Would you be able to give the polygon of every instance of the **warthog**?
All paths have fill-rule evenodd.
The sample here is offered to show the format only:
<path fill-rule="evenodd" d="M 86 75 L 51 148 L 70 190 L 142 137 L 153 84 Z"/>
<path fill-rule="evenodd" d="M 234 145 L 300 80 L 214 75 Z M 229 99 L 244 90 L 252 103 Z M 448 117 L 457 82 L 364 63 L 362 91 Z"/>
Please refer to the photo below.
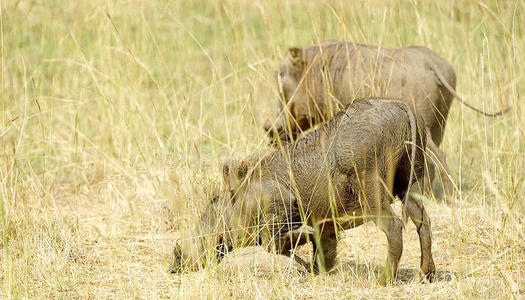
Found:
<path fill-rule="evenodd" d="M 175 247 L 171 271 L 176 272 L 201 265 L 206 257 L 210 255 L 219 257 L 233 247 L 257 244 L 281 254 L 289 254 L 296 246 L 312 241 L 314 250 L 313 269 L 319 271 L 331 269 L 335 263 L 338 231 L 355 227 L 371 220 L 386 234 L 388 241 L 388 254 L 385 274 L 380 279 L 382 283 L 392 280 L 395 276 L 402 250 L 402 233 L 403 223 L 391 208 L 391 204 L 397 196 L 402 199 L 404 216 L 409 216 L 416 225 L 421 247 L 421 272 L 431 281 L 435 270 L 431 249 L 430 220 L 420 199 L 415 197 L 407 191 L 419 191 L 418 183 L 423 176 L 426 135 L 422 118 L 406 103 L 382 99 L 361 99 L 354 102 L 321 127 L 307 134 L 302 138 L 279 149 L 273 148 L 264 153 L 253 155 L 239 162 L 225 164 L 223 168 L 224 190 L 222 196 L 215 196 L 203 214 L 194 234 L 198 238 L 184 241 Z"/>
<path fill-rule="evenodd" d="M 300 132 L 308 129 L 314 125 L 329 119 L 340 109 L 355 99 L 367 97 L 383 97 L 399 99 L 413 105 L 424 120 L 427 128 L 427 147 L 434 153 L 438 169 L 443 179 L 444 190 L 448 196 L 454 192 L 454 183 L 449 179 L 450 171 L 445 159 L 445 155 L 438 147 L 441 143 L 450 106 L 454 97 L 469 107 L 488 116 L 497 116 L 503 113 L 489 114 L 485 113 L 462 101 L 455 92 L 456 76 L 452 66 L 430 49 L 423 47 L 386 48 L 347 42 L 330 42 L 325 44 L 308 48 L 290 48 L 288 55 L 277 76 L 281 95 L 280 106 L 281 113 L 275 122 L 266 122 L 265 129 L 271 135 L 277 135 L 282 141 L 295 137 Z M 433 177 L 433 167 L 428 174 Z M 430 164 L 435 160 L 429 160 Z"/>

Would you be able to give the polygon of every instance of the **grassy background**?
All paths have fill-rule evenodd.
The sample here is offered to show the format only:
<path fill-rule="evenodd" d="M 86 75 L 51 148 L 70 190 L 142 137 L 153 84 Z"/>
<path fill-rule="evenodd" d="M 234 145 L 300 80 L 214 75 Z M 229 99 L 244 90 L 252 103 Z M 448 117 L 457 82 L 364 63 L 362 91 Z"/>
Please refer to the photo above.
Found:
<path fill-rule="evenodd" d="M 2 266 L 0 297 L 182 297 L 191 295 L 202 297 L 290 298 L 361 297 L 521 297 L 525 294 L 525 124 L 523 119 L 525 86 L 525 9 L 524 1 L 239 1 L 87 1 L 1 0 L 0 163 L 1 262 Z M 455 67 L 458 77 L 458 93 L 471 103 L 490 112 L 511 105 L 514 109 L 502 118 L 488 119 L 456 103 L 452 106 L 443 145 L 461 193 L 457 210 L 436 201 L 427 202 L 433 223 L 434 254 L 441 281 L 430 285 L 418 284 L 419 244 L 412 224 L 405 232 L 405 249 L 401 265 L 401 282 L 391 287 L 378 287 L 375 276 L 386 255 L 386 238 L 371 223 L 346 233 L 340 246 L 340 267 L 331 275 L 295 277 L 279 273 L 265 279 L 250 275 L 224 278 L 215 268 L 187 275 L 171 275 L 166 272 L 174 240 L 202 209 L 206 192 L 219 181 L 221 162 L 267 147 L 261 123 L 276 114 L 276 87 L 273 76 L 288 46 L 306 46 L 329 39 L 356 41 L 387 46 L 424 45 L 432 48 Z"/>

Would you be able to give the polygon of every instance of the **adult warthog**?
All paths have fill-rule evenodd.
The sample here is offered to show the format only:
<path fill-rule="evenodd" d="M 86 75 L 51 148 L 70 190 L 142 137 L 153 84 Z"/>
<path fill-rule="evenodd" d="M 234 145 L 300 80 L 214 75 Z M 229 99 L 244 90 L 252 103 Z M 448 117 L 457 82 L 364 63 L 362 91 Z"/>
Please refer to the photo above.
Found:
<path fill-rule="evenodd" d="M 402 251 L 402 233 L 403 223 L 391 208 L 391 204 L 396 198 L 402 199 L 404 216 L 411 218 L 416 225 L 421 247 L 421 270 L 426 279 L 432 280 L 435 269 L 431 251 L 430 220 L 420 199 L 413 196 L 412 191 L 420 191 L 419 184 L 423 176 L 426 133 L 423 119 L 406 103 L 382 99 L 361 99 L 354 102 L 321 127 L 307 134 L 298 140 L 279 149 L 273 148 L 264 153 L 252 155 L 242 161 L 225 164 L 223 168 L 224 188 L 223 193 L 216 195 L 208 206 L 194 232 L 196 238 L 184 240 L 175 247 L 171 270 L 175 272 L 203 265 L 206 256 L 220 257 L 231 248 L 256 244 L 281 254 L 289 254 L 296 246 L 313 241 L 313 269 L 319 271 L 331 269 L 335 265 L 338 232 L 372 221 L 386 234 L 388 242 L 388 255 L 385 273 L 380 278 L 381 284 L 394 279 Z"/>
<path fill-rule="evenodd" d="M 447 118 L 454 96 L 467 106 L 487 116 L 497 116 L 503 113 L 487 114 L 462 101 L 455 92 L 456 76 L 452 66 L 430 49 L 423 47 L 386 48 L 347 42 L 329 42 L 323 45 L 306 48 L 290 48 L 286 59 L 277 76 L 281 95 L 279 117 L 273 122 L 266 122 L 265 128 L 269 134 L 284 141 L 295 138 L 297 134 L 331 118 L 343 107 L 355 99 L 367 97 L 383 97 L 399 99 L 414 106 L 425 122 L 428 136 L 427 147 L 436 156 L 428 162 L 434 162 L 442 177 L 445 194 L 450 195 L 454 192 L 454 184 L 450 177 L 450 171 L 445 159 L 445 155 L 438 147 L 442 140 Z M 434 171 L 432 165 L 428 175 L 433 179 Z"/>

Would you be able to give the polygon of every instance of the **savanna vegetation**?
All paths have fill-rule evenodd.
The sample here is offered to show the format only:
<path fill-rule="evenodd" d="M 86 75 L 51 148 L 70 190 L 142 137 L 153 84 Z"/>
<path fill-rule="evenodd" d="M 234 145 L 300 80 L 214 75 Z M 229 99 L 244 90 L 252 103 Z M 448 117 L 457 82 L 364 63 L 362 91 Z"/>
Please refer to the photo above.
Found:
<path fill-rule="evenodd" d="M 525 296 L 525 104 L 525 1 L 438 1 L 416 0 L 380 1 L 237 1 L 129 1 L 1 0 L 0 15 L 0 160 L 1 298 L 192 298 L 366 298 L 399 297 L 422 298 L 517 298 Z M 419 280 L 419 243 L 412 223 L 407 225 L 398 282 L 383 288 L 376 282 L 385 257 L 386 237 L 371 223 L 344 233 L 339 249 L 339 263 L 334 272 L 317 276 L 275 272 L 263 277 L 249 269 L 226 275 L 221 268 L 212 264 L 200 272 L 173 275 L 167 272 L 175 239 L 183 237 L 205 207 L 210 191 L 221 182 L 221 163 L 269 147 L 262 123 L 276 115 L 278 94 L 274 75 L 289 46 L 307 46 L 327 40 L 346 40 L 394 47 L 412 45 L 429 46 L 454 66 L 458 78 L 457 91 L 468 102 L 490 113 L 512 105 L 512 110 L 498 118 L 487 118 L 455 102 L 451 110 L 442 146 L 458 189 L 455 207 L 431 196 L 424 201 L 433 223 L 433 252 L 438 272 L 436 282 L 422 285 Z M 304 247 L 298 253 L 307 259 L 310 249 Z"/>

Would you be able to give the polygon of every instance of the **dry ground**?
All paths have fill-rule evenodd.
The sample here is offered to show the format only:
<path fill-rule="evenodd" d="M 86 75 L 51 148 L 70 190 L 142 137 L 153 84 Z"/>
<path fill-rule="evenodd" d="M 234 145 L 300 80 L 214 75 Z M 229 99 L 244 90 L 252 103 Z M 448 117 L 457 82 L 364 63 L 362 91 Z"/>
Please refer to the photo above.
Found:
<path fill-rule="evenodd" d="M 196 296 L 202 298 L 377 298 L 382 297 L 439 298 L 522 298 L 525 294 L 525 124 L 523 119 L 525 86 L 525 5 L 523 1 L 316 1 L 87 1 L 1 0 L 0 160 L 1 266 L 1 297 L 26 298 L 148 298 Z M 456 103 L 452 107 L 443 146 L 459 188 L 458 206 L 455 210 L 435 199 L 425 201 L 433 221 L 434 254 L 440 278 L 435 284 L 418 283 L 419 245 L 413 226 L 407 227 L 399 281 L 391 287 L 378 286 L 375 279 L 386 254 L 386 237 L 370 224 L 345 233 L 340 249 L 340 264 L 333 273 L 319 276 L 293 276 L 277 271 L 270 277 L 260 278 L 246 270 L 237 276 L 225 276 L 215 267 L 182 276 L 166 273 L 174 240 L 191 224 L 204 205 L 204 194 L 219 182 L 221 162 L 267 147 L 261 123 L 275 114 L 276 100 L 273 73 L 288 46 L 305 46 L 328 39 L 344 39 L 391 46 L 416 44 L 430 46 L 457 68 L 459 93 L 469 102 L 490 112 L 512 104 L 513 110 L 503 117 L 490 120 Z"/>

